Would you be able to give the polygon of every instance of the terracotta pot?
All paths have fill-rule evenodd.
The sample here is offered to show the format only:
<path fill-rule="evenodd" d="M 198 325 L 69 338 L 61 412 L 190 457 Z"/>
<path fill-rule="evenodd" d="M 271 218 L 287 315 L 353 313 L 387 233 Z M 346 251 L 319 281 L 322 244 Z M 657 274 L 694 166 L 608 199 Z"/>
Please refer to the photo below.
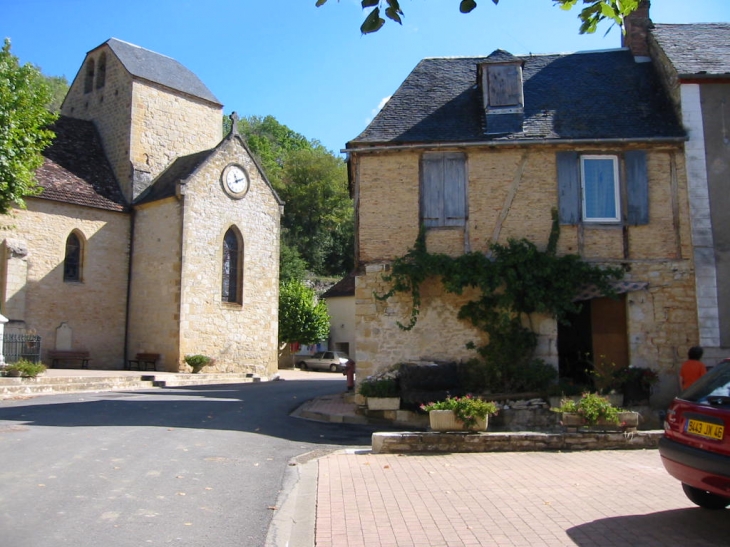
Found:
<path fill-rule="evenodd" d="M 431 431 L 486 431 L 488 424 L 488 415 L 481 419 L 477 419 L 476 425 L 467 428 L 464 423 L 460 421 L 452 410 L 434 410 L 429 412 L 429 419 Z"/>

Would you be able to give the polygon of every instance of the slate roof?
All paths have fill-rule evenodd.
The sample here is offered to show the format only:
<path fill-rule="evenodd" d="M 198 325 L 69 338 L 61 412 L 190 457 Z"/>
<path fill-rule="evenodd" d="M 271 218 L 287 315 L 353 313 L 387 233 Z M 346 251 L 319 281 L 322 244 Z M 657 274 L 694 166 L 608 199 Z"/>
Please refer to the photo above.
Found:
<path fill-rule="evenodd" d="M 683 138 L 685 134 L 674 112 L 651 63 L 636 63 L 627 49 L 609 51 L 516 57 L 523 61 L 524 96 L 525 100 L 523 131 L 494 135 L 485 135 L 485 117 L 481 92 L 477 85 L 477 65 L 495 57 L 430 58 L 422 60 L 415 68 L 367 128 L 347 146 L 351 148 L 358 144 L 403 144 L 451 142 L 533 141 L 567 139 L 608 139 Z"/>
<path fill-rule="evenodd" d="M 324 298 L 354 296 L 355 292 L 355 273 L 353 271 L 334 285 L 324 293 L 323 292 L 322 298 Z"/>
<path fill-rule="evenodd" d="M 55 141 L 43 152 L 44 163 L 36 172 L 38 183 L 44 189 L 39 198 L 116 211 L 126 211 L 126 203 L 104 152 L 100 137 L 92 122 L 61 116 L 51 128 L 56 134 Z"/>
<path fill-rule="evenodd" d="M 680 77 L 697 75 L 720 76 L 730 75 L 730 23 L 702 23 L 698 24 L 656 24 L 651 31 L 657 42 L 670 60 Z"/>
<path fill-rule="evenodd" d="M 215 152 L 215 148 L 176 158 L 170 166 L 158 176 L 156 180 L 135 200 L 135 205 L 148 203 L 175 196 L 178 182 L 187 178 L 209 157 Z"/>
<path fill-rule="evenodd" d="M 174 59 L 115 38 L 110 38 L 106 43 L 119 59 L 131 75 L 153 82 L 220 105 L 218 100 L 201 80 L 191 71 Z"/>

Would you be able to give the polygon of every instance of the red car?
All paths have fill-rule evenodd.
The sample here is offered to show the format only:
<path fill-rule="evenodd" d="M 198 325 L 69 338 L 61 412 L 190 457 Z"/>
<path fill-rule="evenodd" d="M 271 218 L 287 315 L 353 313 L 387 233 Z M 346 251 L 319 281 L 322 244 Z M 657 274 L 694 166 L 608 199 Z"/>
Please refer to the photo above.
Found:
<path fill-rule="evenodd" d="M 664 425 L 665 433 L 659 443 L 659 451 L 664 466 L 670 475 L 681 481 L 684 492 L 693 503 L 707 509 L 723 509 L 730 505 L 730 403 L 730 363 L 726 360 L 717 365 L 676 398 L 668 409 Z"/>

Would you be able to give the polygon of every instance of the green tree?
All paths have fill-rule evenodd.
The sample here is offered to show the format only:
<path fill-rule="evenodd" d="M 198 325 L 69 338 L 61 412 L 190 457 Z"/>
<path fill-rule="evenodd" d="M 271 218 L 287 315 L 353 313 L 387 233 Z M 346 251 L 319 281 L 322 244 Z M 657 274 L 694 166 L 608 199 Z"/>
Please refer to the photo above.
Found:
<path fill-rule="evenodd" d="M 306 275 L 306 271 L 308 266 L 307 262 L 303 260 L 296 249 L 282 241 L 280 245 L 280 253 L 279 258 L 280 272 L 279 279 L 281 284 L 293 281 L 303 281 Z"/>
<path fill-rule="evenodd" d="M 598 24 L 607 19 L 621 26 L 623 25 L 623 18 L 635 11 L 641 0 L 581 0 L 584 6 L 579 15 L 581 22 L 580 33 L 593 33 L 597 28 Z M 385 20 L 381 16 L 381 6 L 385 6 L 384 13 L 387 18 L 401 24 L 404 13 L 400 6 L 399 0 L 361 0 L 362 9 L 369 11 L 360 29 L 363 34 L 376 32 L 385 24 Z M 459 9 L 461 13 L 469 13 L 477 7 L 477 2 L 473 0 L 459 0 Z M 554 4 L 558 4 L 563 10 L 571 10 L 580 0 L 551 0 Z M 316 6 L 319 7 L 325 4 L 328 0 L 316 0 Z M 496 6 L 500 0 L 491 0 Z"/>
<path fill-rule="evenodd" d="M 324 301 L 317 302 L 315 291 L 297 280 L 280 285 L 279 310 L 279 343 L 286 343 L 298 342 L 304 344 L 313 344 L 323 340 L 329 336 L 330 324 L 330 318 Z"/>
<path fill-rule="evenodd" d="M 345 161 L 326 150 L 317 140 L 310 140 L 280 123 L 272 116 L 260 117 L 243 117 L 239 122 L 239 132 L 246 140 L 251 151 L 257 158 L 272 184 L 286 204 L 282 221 L 282 236 L 280 262 L 281 280 L 302 279 L 301 266 L 317 275 L 338 276 L 351 271 L 354 261 L 354 210 L 348 191 Z"/>
<path fill-rule="evenodd" d="M 51 91 L 40 71 L 30 64 L 20 65 L 18 58 L 12 55 L 10 40 L 6 39 L 0 54 L 0 214 L 6 214 L 14 204 L 24 207 L 24 196 L 36 195 L 39 191 L 35 177 L 35 171 L 42 165 L 43 159 L 41 153 L 52 141 L 54 134 L 47 127 L 57 118 L 46 108 L 51 102 Z"/>
<path fill-rule="evenodd" d="M 243 136 L 252 152 L 256 155 L 269 180 L 276 190 L 280 191 L 282 187 L 283 168 L 289 153 L 296 150 L 309 149 L 319 146 L 319 142 L 310 140 L 277 121 L 274 117 L 269 115 L 264 117 L 256 116 L 244 117 L 239 120 L 239 133 Z"/>
<path fill-rule="evenodd" d="M 320 275 L 343 275 L 352 268 L 354 252 L 353 206 L 348 193 L 346 167 L 344 161 L 321 148 L 294 151 L 289 154 L 283 168 L 283 187 L 280 194 L 286 203 L 283 221 L 284 240 L 290 245 L 296 247 L 313 272 Z"/>
<path fill-rule="evenodd" d="M 68 91 L 69 87 L 67 79 L 63 76 L 44 76 L 45 79 L 50 89 L 51 95 L 51 99 L 47 106 L 50 111 L 54 113 L 60 113 L 60 109 L 63 101 Z"/>

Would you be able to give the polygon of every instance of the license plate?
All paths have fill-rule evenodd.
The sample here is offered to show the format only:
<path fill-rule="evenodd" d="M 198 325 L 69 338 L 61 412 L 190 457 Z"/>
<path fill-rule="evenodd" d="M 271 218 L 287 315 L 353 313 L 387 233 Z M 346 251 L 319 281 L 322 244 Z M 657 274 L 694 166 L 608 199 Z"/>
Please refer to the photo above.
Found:
<path fill-rule="evenodd" d="M 690 419 L 687 426 L 687 432 L 691 434 L 716 440 L 722 440 L 724 432 L 724 426 L 712 423 L 710 423 L 698 420 Z"/>

